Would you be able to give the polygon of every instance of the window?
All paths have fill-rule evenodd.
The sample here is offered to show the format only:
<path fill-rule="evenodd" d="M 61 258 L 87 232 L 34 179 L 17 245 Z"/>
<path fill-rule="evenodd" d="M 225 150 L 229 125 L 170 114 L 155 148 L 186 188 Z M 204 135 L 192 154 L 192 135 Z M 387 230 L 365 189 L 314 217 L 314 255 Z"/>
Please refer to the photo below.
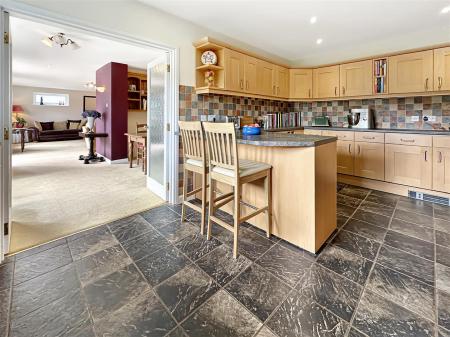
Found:
<path fill-rule="evenodd" d="M 51 93 L 33 93 L 33 105 L 57 106 L 69 106 L 69 95 L 67 94 Z"/>

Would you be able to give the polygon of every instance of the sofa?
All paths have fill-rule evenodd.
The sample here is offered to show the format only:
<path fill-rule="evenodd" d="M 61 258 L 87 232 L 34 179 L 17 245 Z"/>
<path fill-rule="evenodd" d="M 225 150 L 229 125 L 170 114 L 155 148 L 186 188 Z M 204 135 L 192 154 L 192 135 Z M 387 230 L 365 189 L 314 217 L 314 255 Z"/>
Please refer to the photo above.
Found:
<path fill-rule="evenodd" d="M 79 132 L 81 132 L 82 128 L 86 123 L 86 119 L 82 120 L 73 120 L 59 121 L 43 122 L 35 121 L 33 128 L 36 140 L 40 142 L 50 141 L 54 141 L 71 140 L 80 139 Z"/>

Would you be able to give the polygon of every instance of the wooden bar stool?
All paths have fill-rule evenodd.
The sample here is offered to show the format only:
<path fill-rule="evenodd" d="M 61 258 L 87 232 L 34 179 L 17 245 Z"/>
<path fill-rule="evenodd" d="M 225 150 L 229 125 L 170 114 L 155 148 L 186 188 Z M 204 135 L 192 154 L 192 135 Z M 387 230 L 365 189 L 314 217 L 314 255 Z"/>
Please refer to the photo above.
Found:
<path fill-rule="evenodd" d="M 147 152 L 146 145 L 142 143 L 136 143 L 137 164 L 138 166 L 140 162 L 142 159 L 142 171 L 146 172 L 146 164 L 147 166 L 146 154 Z M 136 123 L 136 134 L 146 136 L 147 134 L 147 128 L 148 128 L 147 124 L 142 124 Z"/>
<path fill-rule="evenodd" d="M 182 142 L 184 156 L 183 179 L 182 215 L 180 220 L 185 221 L 185 207 L 187 206 L 201 213 L 201 234 L 204 234 L 205 221 L 206 217 L 207 193 L 207 181 L 208 167 L 206 161 L 204 137 L 201 122 L 197 121 L 190 122 L 182 121 L 178 121 Z M 188 173 L 189 171 L 200 175 L 202 183 L 201 187 L 188 192 Z M 187 200 L 187 198 L 200 192 L 201 190 L 202 205 L 200 207 Z"/>
<path fill-rule="evenodd" d="M 259 162 L 247 160 L 239 160 L 234 123 L 203 123 L 205 133 L 209 159 L 209 211 L 207 237 L 209 240 L 211 236 L 211 220 L 228 230 L 234 233 L 233 254 L 234 258 L 237 258 L 238 252 L 238 242 L 239 224 L 265 211 L 267 218 L 267 222 L 266 233 L 268 238 L 270 236 L 272 207 L 271 204 L 271 165 Z M 250 206 L 254 211 L 242 217 L 240 205 L 242 185 L 260 179 L 265 179 L 265 190 L 267 205 L 260 208 Z M 214 215 L 216 210 L 234 200 L 234 224 L 230 225 Z M 233 187 L 234 191 L 223 194 L 216 198 L 215 193 L 216 182 L 223 183 Z"/>

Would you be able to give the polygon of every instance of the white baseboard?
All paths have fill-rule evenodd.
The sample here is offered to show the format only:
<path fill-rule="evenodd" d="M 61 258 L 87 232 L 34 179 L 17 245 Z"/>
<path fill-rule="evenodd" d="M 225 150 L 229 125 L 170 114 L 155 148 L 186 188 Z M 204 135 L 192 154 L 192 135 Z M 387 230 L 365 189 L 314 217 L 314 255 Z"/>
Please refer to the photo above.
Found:
<path fill-rule="evenodd" d="M 115 160 L 111 160 L 108 158 L 104 156 L 97 153 L 97 156 L 102 157 L 104 158 L 106 163 L 111 164 L 124 164 L 128 163 L 128 158 L 121 159 Z"/>

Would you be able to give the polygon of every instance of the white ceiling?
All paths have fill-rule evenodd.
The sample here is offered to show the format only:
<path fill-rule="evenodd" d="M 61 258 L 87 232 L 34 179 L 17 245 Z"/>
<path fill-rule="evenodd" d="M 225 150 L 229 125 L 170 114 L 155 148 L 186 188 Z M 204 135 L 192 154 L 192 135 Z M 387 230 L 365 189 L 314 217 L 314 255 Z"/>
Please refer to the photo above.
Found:
<path fill-rule="evenodd" d="M 13 85 L 18 85 L 77 90 L 86 90 L 84 84 L 90 81 L 95 82 L 95 73 L 98 68 L 110 62 L 126 63 L 130 68 L 145 69 L 149 62 L 162 55 L 160 51 L 121 43 L 86 34 L 82 32 L 61 27 L 51 26 L 18 18 L 11 17 L 11 30 L 13 54 L 12 63 L 13 79 Z M 56 47 L 50 48 L 41 42 L 42 38 L 52 35 L 61 31 L 79 44 L 81 48 L 77 50 L 73 50 L 67 47 Z"/>
<path fill-rule="evenodd" d="M 362 57 L 449 42 L 450 38 L 450 14 L 440 14 L 441 8 L 450 5 L 450 0 L 321 0 L 165 0 L 139 0 L 139 1 L 237 40 L 269 53 L 293 66 L 314 66 Z M 317 22 L 313 25 L 309 23 L 311 16 L 317 16 Z M 324 39 L 321 45 L 315 44 L 318 38 Z"/>

